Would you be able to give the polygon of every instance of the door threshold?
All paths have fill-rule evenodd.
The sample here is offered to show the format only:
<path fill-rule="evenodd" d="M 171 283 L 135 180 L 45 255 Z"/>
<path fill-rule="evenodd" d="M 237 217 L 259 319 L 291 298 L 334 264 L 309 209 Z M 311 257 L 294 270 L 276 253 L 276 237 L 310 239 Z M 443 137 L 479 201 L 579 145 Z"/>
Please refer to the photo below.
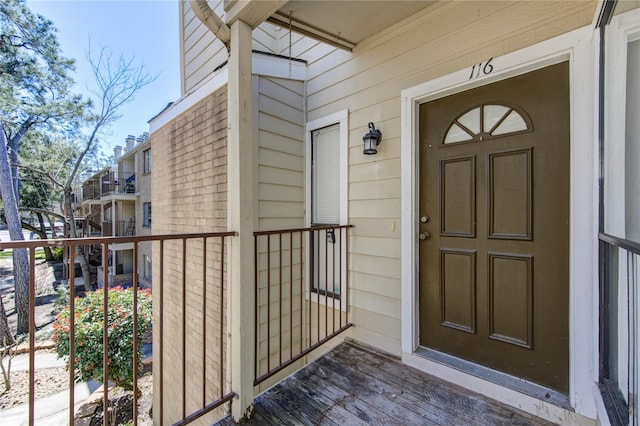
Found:
<path fill-rule="evenodd" d="M 463 373 L 471 375 L 540 400 L 570 411 L 574 411 L 570 404 L 568 395 L 560 392 L 505 373 L 497 371 L 487 367 L 429 348 L 420 346 L 415 350 L 415 355 L 457 370 Z"/>

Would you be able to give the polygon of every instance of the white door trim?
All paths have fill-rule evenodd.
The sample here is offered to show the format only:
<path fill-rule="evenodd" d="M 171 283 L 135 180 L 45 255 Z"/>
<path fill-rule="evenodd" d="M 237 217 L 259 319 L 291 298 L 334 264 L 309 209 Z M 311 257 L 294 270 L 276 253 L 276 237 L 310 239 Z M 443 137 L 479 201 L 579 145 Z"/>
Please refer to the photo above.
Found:
<path fill-rule="evenodd" d="M 521 394 L 424 359 L 413 354 L 419 343 L 418 268 L 417 221 L 419 167 L 417 151 L 418 121 L 418 106 L 422 103 L 527 72 L 566 60 L 570 62 L 571 171 L 570 196 L 570 331 L 569 400 L 576 413 L 592 418 L 596 416 L 593 389 L 598 373 L 597 302 L 597 136 L 596 106 L 597 102 L 597 44 L 592 43 L 593 28 L 585 27 L 491 60 L 491 72 L 477 77 L 470 67 L 404 90 L 401 94 L 401 257 L 402 282 L 401 307 L 403 361 L 424 369 L 445 379 L 476 390 L 486 390 L 505 402 L 537 415 L 559 422 L 567 421 L 569 412 L 544 402 Z"/>

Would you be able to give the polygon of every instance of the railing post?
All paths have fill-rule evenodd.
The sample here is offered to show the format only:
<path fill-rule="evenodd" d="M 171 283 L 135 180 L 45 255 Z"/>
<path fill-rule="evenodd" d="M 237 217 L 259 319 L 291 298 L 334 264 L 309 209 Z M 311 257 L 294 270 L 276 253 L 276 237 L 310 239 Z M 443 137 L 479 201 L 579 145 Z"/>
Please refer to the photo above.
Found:
<path fill-rule="evenodd" d="M 227 100 L 228 126 L 227 155 L 227 227 L 238 232 L 239 236 L 231 239 L 229 262 L 229 290 L 228 316 L 231 329 L 230 348 L 231 372 L 231 387 L 238 397 L 232 401 L 232 415 L 235 421 L 251 416 L 253 408 L 254 336 L 254 267 L 253 263 L 254 197 L 254 171 L 251 63 L 252 48 L 251 27 L 238 19 L 231 27 L 231 50 L 229 58 L 229 76 Z"/>

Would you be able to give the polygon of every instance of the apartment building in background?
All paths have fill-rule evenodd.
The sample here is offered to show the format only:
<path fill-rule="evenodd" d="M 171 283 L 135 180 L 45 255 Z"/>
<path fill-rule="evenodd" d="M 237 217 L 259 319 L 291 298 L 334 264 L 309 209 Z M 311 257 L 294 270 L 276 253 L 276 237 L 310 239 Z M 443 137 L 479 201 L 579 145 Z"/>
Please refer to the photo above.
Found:
<path fill-rule="evenodd" d="M 115 146 L 114 151 L 115 165 L 106 168 L 84 180 L 77 192 L 77 198 L 75 218 L 80 235 L 84 237 L 135 236 L 151 235 L 152 216 L 151 197 L 151 173 L 152 169 L 150 141 L 146 133 L 138 137 L 128 135 L 123 146 Z M 107 271 L 109 285 L 131 285 L 133 280 L 134 262 L 133 243 L 110 244 L 107 256 Z M 152 281 L 151 242 L 140 242 L 137 252 L 137 267 L 140 286 L 149 289 Z M 102 247 L 95 246 L 90 249 L 89 261 L 96 269 L 97 284 L 102 287 L 104 274 L 102 262 Z"/>

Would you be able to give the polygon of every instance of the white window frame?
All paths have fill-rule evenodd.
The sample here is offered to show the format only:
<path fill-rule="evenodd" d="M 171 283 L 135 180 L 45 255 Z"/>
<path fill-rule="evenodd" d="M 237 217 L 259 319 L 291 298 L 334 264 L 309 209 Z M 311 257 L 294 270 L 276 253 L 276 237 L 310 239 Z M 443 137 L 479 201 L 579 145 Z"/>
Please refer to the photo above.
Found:
<path fill-rule="evenodd" d="M 626 102 L 627 90 L 626 86 L 627 60 L 627 48 L 629 43 L 640 39 L 640 10 L 636 9 L 613 17 L 606 29 L 605 95 L 606 99 L 605 118 L 605 139 L 606 143 L 605 162 L 605 232 L 624 239 L 626 235 L 625 205 L 626 201 L 625 164 L 626 136 Z"/>
<path fill-rule="evenodd" d="M 348 221 L 348 151 L 349 147 L 348 138 L 348 111 L 347 109 L 307 122 L 305 128 L 305 222 L 307 227 L 311 227 L 312 213 L 312 166 L 311 162 L 312 138 L 312 132 L 335 124 L 339 124 L 339 168 L 340 172 L 339 199 L 339 225 L 346 225 Z M 311 291 L 313 277 L 306 276 L 306 297 L 312 302 L 324 304 L 326 299 L 330 306 L 336 299 L 323 296 L 316 292 Z M 344 241 L 341 245 L 343 249 L 343 266 L 341 278 L 341 285 L 339 303 L 341 309 L 346 310 L 345 286 L 348 272 L 345 267 L 347 254 L 345 248 Z M 306 259 L 310 259 L 310 238 L 307 238 L 306 247 Z M 305 274 L 309 275 L 309 268 L 305 268 Z"/>
<path fill-rule="evenodd" d="M 152 168 L 151 149 L 151 148 L 142 151 L 143 167 L 143 174 L 150 174 L 152 171 L 151 166 Z"/>
<path fill-rule="evenodd" d="M 605 48 L 605 111 L 604 194 L 604 232 L 624 239 L 627 238 L 627 225 L 626 216 L 627 204 L 626 157 L 627 97 L 628 49 L 629 43 L 640 41 L 640 8 L 613 17 L 606 27 Z M 633 350 L 633 337 L 628 336 L 629 330 L 620 326 L 617 340 L 618 348 L 618 366 L 617 379 L 618 385 L 633 381 L 634 370 L 638 367 L 626 363 L 627 352 Z M 618 260 L 618 306 L 624 307 L 635 303 L 631 298 L 639 296 L 628 288 L 627 277 L 634 273 L 630 268 L 635 267 L 621 254 Z M 629 320 L 627 310 L 619 309 L 617 319 L 619 324 L 627 324 Z M 637 406 L 639 396 L 633 395 L 634 401 L 628 401 L 629 395 L 624 390 L 620 389 L 623 398 L 630 405 Z"/>
<path fill-rule="evenodd" d="M 151 255 L 143 254 L 143 278 L 147 280 L 152 280 L 152 259 Z M 149 274 L 146 273 L 149 272 Z"/>
<path fill-rule="evenodd" d="M 152 225 L 152 203 L 150 202 L 144 202 L 143 205 L 143 227 L 151 227 Z M 147 210 L 147 206 L 148 204 L 149 208 Z"/>

